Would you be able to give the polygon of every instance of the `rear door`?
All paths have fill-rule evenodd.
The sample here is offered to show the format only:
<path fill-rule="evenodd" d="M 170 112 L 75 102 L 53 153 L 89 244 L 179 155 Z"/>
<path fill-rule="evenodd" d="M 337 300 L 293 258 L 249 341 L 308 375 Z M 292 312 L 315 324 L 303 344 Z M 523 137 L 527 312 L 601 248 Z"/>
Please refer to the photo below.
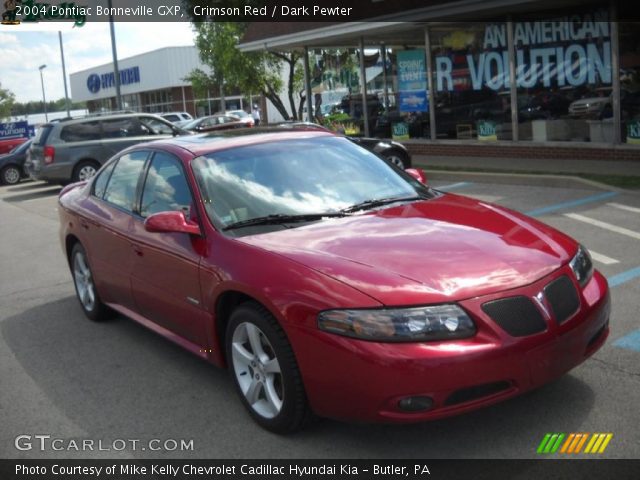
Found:
<path fill-rule="evenodd" d="M 154 131 L 140 121 L 138 117 L 133 115 L 129 115 L 124 117 L 104 119 L 101 120 L 102 128 L 102 139 L 101 144 L 103 161 L 116 154 L 127 147 L 156 138 Z"/>
<path fill-rule="evenodd" d="M 101 171 L 92 186 L 93 190 L 84 212 L 84 216 L 79 221 L 88 240 L 85 244 L 94 273 L 94 278 L 98 291 L 105 302 L 118 304 L 135 311 L 130 279 L 134 256 L 131 239 L 133 220 L 132 213 L 139 191 L 145 164 L 150 151 L 136 151 L 124 155 Z"/>

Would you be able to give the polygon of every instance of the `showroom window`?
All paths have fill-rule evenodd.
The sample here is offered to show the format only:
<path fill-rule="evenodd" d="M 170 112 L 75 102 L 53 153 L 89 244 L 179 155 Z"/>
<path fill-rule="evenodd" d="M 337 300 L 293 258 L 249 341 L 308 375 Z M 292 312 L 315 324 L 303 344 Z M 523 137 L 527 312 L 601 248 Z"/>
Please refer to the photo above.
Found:
<path fill-rule="evenodd" d="M 435 26 L 429 27 L 434 81 L 436 133 L 438 139 L 481 140 L 508 140 L 512 138 L 511 129 L 509 66 L 506 29 L 505 23 L 466 23 L 458 25 Z"/>
<path fill-rule="evenodd" d="M 621 101 L 622 141 L 628 144 L 640 145 L 640 31 L 638 23 L 620 22 L 619 27 L 620 73 Z"/>
<path fill-rule="evenodd" d="M 514 37 L 516 68 L 519 125 L 519 140 L 543 141 L 612 142 L 614 127 L 612 99 L 612 74 L 611 25 L 608 20 L 608 10 L 604 8 L 585 12 L 556 13 L 542 20 L 514 22 Z"/>

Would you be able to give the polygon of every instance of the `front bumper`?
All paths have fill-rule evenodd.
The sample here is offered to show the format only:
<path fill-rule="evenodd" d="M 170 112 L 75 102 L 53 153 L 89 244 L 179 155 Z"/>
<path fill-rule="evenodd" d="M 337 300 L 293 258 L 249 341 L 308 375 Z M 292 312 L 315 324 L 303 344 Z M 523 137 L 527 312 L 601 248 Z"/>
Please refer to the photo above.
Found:
<path fill-rule="evenodd" d="M 475 298 L 458 303 L 474 317 L 479 331 L 474 337 L 458 341 L 411 343 L 380 343 L 357 340 L 323 332 L 298 329 L 290 333 L 303 376 L 308 397 L 314 411 L 321 416 L 362 421 L 413 422 L 440 418 L 465 412 L 495 403 L 548 383 L 580 364 L 603 345 L 609 333 L 610 299 L 606 280 L 597 270 L 583 290 L 579 288 L 580 308 L 566 321 L 559 325 L 553 318 L 546 317 L 546 330 L 526 337 L 512 337 L 503 330 L 479 308 L 485 302 L 512 295 L 535 296 L 550 282 L 562 275 L 573 275 L 567 266 L 533 284 L 504 293 Z M 431 409 L 419 412 L 405 412 L 397 405 L 402 398 L 426 395 L 434 401 Z"/>

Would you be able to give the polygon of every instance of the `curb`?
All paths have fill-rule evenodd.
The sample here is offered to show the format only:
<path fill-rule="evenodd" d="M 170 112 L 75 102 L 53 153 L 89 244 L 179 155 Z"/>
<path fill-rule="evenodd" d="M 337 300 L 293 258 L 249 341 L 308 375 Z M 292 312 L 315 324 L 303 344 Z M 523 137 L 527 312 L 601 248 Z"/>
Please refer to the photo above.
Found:
<path fill-rule="evenodd" d="M 592 180 L 570 175 L 554 174 L 535 174 L 492 172 L 479 172 L 440 170 L 436 167 L 422 164 L 416 164 L 415 167 L 424 169 L 429 180 L 434 179 L 439 179 L 448 180 L 452 177 L 459 179 L 462 177 L 470 178 L 476 181 L 489 181 L 497 183 L 504 183 L 543 186 L 562 187 L 566 187 L 568 182 L 578 184 L 579 187 L 607 191 L 636 195 L 640 194 L 638 191 L 626 189 L 609 185 Z"/>

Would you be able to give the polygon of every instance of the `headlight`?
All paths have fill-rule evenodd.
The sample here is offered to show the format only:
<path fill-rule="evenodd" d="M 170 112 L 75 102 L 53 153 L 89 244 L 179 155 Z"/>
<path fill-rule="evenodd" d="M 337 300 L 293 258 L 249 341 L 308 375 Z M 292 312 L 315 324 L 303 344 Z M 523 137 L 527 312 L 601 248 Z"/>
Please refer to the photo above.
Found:
<path fill-rule="evenodd" d="M 466 338 L 474 335 L 477 329 L 470 317 L 459 307 L 455 305 L 439 305 L 429 307 L 367 310 L 332 310 L 321 312 L 318 317 L 318 325 L 320 329 L 328 332 L 361 339 L 388 342 L 409 342 Z"/>
<path fill-rule="evenodd" d="M 589 253 L 587 249 L 581 245 L 580 245 L 576 254 L 570 262 L 569 264 L 579 284 L 584 287 L 591 277 L 593 273 L 593 264 Z"/>

